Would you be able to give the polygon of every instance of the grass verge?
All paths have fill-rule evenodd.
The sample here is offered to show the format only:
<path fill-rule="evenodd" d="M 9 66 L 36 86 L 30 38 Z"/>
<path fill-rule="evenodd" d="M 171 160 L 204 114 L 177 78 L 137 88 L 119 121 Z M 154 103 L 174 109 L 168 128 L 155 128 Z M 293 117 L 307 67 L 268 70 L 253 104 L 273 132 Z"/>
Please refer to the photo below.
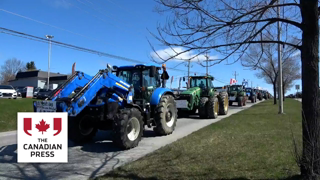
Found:
<path fill-rule="evenodd" d="M 17 126 L 17 112 L 33 112 L 33 108 L 32 103 L 34 100 L 35 99 L 23 98 L 20 98 L 16 99 L 0 99 L 0 132 L 8 131 L 12 130 L 16 130 Z"/>
<path fill-rule="evenodd" d="M 256 105 L 249 109 L 233 115 L 221 121 L 206 127 L 156 151 L 136 161 L 119 168 L 97 179 L 103 180 L 110 179 L 215 179 L 290 179 L 296 176 L 299 172 L 298 166 L 296 165 L 293 152 L 292 132 L 300 147 L 302 142 L 301 133 L 301 103 L 291 99 L 287 99 L 284 103 L 284 107 L 285 115 L 278 115 L 278 105 L 273 105 L 273 101 L 266 101 Z"/>

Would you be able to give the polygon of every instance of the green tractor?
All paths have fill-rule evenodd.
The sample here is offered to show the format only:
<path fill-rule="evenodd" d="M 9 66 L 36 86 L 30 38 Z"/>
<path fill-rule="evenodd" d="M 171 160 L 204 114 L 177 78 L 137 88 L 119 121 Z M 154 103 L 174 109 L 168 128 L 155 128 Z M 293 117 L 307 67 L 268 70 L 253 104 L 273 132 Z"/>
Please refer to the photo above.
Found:
<path fill-rule="evenodd" d="M 220 92 L 215 91 L 212 81 L 215 79 L 211 76 L 190 76 L 188 82 L 186 82 L 186 90 L 181 92 L 177 95 L 176 102 L 178 110 L 178 117 L 185 117 L 191 115 L 195 115 L 197 110 L 200 118 L 211 118 L 215 119 L 219 115 L 226 115 L 228 112 L 228 94 L 226 91 Z M 180 90 L 181 81 L 181 77 L 180 79 L 179 88 Z M 187 80 L 183 76 L 183 81 Z"/>
<path fill-rule="evenodd" d="M 231 85 L 229 88 L 228 92 L 229 94 L 229 106 L 233 106 L 231 105 L 235 102 L 239 103 L 238 104 L 238 106 L 243 107 L 241 106 L 246 106 L 247 98 L 245 89 L 243 85 Z"/>

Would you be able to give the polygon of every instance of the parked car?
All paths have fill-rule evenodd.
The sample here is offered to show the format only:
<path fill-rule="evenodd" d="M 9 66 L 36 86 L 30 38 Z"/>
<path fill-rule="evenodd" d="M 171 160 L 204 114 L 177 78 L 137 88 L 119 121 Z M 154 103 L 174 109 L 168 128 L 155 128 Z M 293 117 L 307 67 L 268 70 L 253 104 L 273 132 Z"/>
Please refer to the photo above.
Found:
<path fill-rule="evenodd" d="M 16 99 L 17 97 L 17 93 L 16 91 L 12 86 L 8 85 L 0 85 L 0 98 L 7 98 L 12 99 L 10 98 Z"/>
<path fill-rule="evenodd" d="M 16 93 L 17 91 L 17 96 L 20 97 L 22 97 L 22 91 L 24 87 L 15 87 Z"/>
<path fill-rule="evenodd" d="M 46 99 L 52 90 L 42 89 L 41 88 L 37 94 L 37 99 L 42 99 L 42 100 Z"/>
<path fill-rule="evenodd" d="M 41 88 L 37 87 L 38 88 L 34 88 L 33 93 L 33 97 L 36 98 L 37 98 L 37 94 L 38 94 Z"/>

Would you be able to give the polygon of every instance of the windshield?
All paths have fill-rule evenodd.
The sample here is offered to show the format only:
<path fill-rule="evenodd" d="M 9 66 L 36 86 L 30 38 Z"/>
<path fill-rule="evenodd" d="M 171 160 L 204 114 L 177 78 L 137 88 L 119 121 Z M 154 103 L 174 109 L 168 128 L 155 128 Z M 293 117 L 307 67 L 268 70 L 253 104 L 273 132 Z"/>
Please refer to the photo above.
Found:
<path fill-rule="evenodd" d="M 246 88 L 246 92 L 251 92 L 251 88 Z"/>
<path fill-rule="evenodd" d="M 141 86 L 141 80 L 140 82 L 141 76 L 141 71 L 139 70 L 135 70 L 131 69 L 133 70 L 120 70 L 118 74 L 118 77 L 124 81 L 130 84 L 131 85 L 133 85 L 135 89 L 139 89 Z"/>
<path fill-rule="evenodd" d="M 13 87 L 4 85 L 0 85 L 0 89 L 13 89 Z"/>
<path fill-rule="evenodd" d="M 242 87 L 240 86 L 231 86 L 230 89 L 232 91 L 237 91 L 242 90 Z"/>
<path fill-rule="evenodd" d="M 194 87 L 198 87 L 203 88 L 207 87 L 206 83 L 207 79 L 202 79 L 198 78 L 200 79 L 196 78 L 191 78 L 190 83 L 190 88 Z"/>

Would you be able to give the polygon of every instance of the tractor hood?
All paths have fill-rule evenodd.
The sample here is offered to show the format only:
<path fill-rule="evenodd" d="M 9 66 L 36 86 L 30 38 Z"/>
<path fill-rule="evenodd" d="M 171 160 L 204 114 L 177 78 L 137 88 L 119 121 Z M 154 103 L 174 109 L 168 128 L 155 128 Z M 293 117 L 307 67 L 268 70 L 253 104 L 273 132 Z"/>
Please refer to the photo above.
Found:
<path fill-rule="evenodd" d="M 188 95 L 192 95 L 196 93 L 196 92 L 201 90 L 200 89 L 199 87 L 192 87 L 194 88 L 189 88 L 188 90 L 181 92 L 181 96 L 183 94 Z"/>

